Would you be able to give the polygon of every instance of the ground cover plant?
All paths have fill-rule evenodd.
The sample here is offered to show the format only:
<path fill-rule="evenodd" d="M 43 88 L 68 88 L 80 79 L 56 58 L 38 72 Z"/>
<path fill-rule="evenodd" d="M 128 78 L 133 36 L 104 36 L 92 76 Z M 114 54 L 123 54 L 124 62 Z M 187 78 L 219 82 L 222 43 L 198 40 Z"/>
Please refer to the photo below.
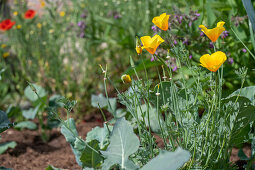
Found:
<path fill-rule="evenodd" d="M 254 44 L 253 27 L 255 14 L 250 1 L 242 2 L 231 0 L 227 2 L 194 0 L 185 5 L 182 1 L 175 2 L 173 7 L 166 1 L 99 1 L 92 2 L 84 0 L 78 2 L 40 1 L 39 10 L 31 9 L 26 2 L 14 3 L 0 24 L 0 28 L 4 36 L 1 44 L 0 81 L 1 99 L 0 103 L 3 107 L 0 117 L 0 133 L 13 126 L 18 130 L 27 129 L 38 130 L 42 139 L 45 143 L 50 139 L 49 132 L 53 127 L 58 127 L 73 151 L 77 164 L 83 169 L 225 169 L 254 169 L 254 127 L 255 113 L 254 98 L 255 92 L 253 67 L 255 58 L 253 52 Z M 96 111 L 102 115 L 103 127 L 95 127 L 84 137 L 80 137 L 73 117 L 81 118 L 88 107 L 87 112 Z M 250 155 L 241 149 L 237 152 L 242 165 L 231 159 L 233 148 L 241 148 L 249 146 Z M 15 147 L 17 143 L 10 141 L 0 145 L 0 153 Z M 51 164 L 45 169 L 58 169 Z M 125 14 L 136 13 L 136 17 Z M 241 10 L 237 7 L 241 5 L 245 6 Z M 7 118 L 16 123 L 11 123 Z"/>

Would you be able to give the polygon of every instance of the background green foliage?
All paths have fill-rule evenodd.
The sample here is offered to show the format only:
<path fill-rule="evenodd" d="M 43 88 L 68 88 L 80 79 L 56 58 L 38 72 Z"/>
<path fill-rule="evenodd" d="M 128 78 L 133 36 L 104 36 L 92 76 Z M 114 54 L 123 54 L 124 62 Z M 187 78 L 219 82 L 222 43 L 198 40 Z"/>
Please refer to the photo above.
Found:
<path fill-rule="evenodd" d="M 129 66 L 129 55 L 133 56 L 138 72 L 142 71 L 143 67 L 140 59 L 135 52 L 135 36 L 153 35 L 151 19 L 164 12 L 170 13 L 172 25 L 169 37 L 172 42 L 176 40 L 179 45 L 183 46 L 187 55 L 192 55 L 191 63 L 197 66 L 201 55 L 212 52 L 207 37 L 201 37 L 197 26 L 203 24 L 211 28 L 215 26 L 217 22 L 222 20 L 226 22 L 225 27 L 229 34 L 226 38 L 220 39 L 216 45 L 222 49 L 226 54 L 234 60 L 233 64 L 224 63 L 224 88 L 223 95 L 226 96 L 232 91 L 240 87 L 240 82 L 235 77 L 233 70 L 245 65 L 249 69 L 245 86 L 254 84 L 255 73 L 253 69 L 254 61 L 248 52 L 242 52 L 244 47 L 236 38 L 231 29 L 236 32 L 241 40 L 245 42 L 249 49 L 254 52 L 252 44 L 253 36 L 250 31 L 245 9 L 241 1 L 235 0 L 220 1 L 216 0 L 196 0 L 186 1 L 150 0 L 146 1 L 126 0 L 98 0 L 94 1 L 83 0 L 74 2 L 63 1 L 46 1 L 46 6 L 40 8 L 40 12 L 31 20 L 24 19 L 23 14 L 28 8 L 26 1 L 15 1 L 11 6 L 1 1 L 1 19 L 10 18 L 16 21 L 16 25 L 9 31 L 1 33 L 1 45 L 6 44 L 6 48 L 0 48 L 1 57 L 5 51 L 11 54 L 6 58 L 0 57 L 0 108 L 5 111 L 11 105 L 21 107 L 21 110 L 27 110 L 26 93 L 27 81 L 36 83 L 45 89 L 48 93 L 48 97 L 54 94 L 59 94 L 78 101 L 77 112 L 81 115 L 95 111 L 90 104 L 91 95 L 103 90 L 103 79 L 98 64 L 107 65 L 110 75 L 118 88 L 119 87 L 120 77 L 123 73 L 135 74 Z M 178 80 L 182 73 L 192 83 L 192 73 L 184 66 L 174 73 L 174 79 Z M 149 54 L 144 62 L 147 68 L 161 64 L 157 61 L 151 62 Z M 195 12 L 201 15 L 190 25 L 190 16 Z M 156 78 L 156 71 L 153 67 L 149 73 L 150 78 Z M 183 15 L 183 21 L 179 24 L 175 18 Z M 86 27 L 81 29 L 77 24 L 84 21 Z M 61 11 L 65 11 L 65 17 L 60 16 Z M 107 90 L 113 92 L 113 87 L 109 86 Z M 12 15 L 15 11 L 19 12 L 17 16 Z M 16 29 L 17 25 L 21 25 L 21 29 Z M 189 44 L 182 44 L 186 39 Z M 116 93 L 110 93 L 111 96 L 116 96 Z M 163 35 L 162 31 L 157 33 Z M 176 55 L 171 52 L 171 56 Z"/>

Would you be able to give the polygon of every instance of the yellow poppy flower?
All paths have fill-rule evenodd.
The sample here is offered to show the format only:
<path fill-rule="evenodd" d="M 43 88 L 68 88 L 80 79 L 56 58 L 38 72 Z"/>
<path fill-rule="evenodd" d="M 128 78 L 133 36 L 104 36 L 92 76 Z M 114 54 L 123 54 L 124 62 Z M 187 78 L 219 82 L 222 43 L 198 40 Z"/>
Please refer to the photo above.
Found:
<path fill-rule="evenodd" d="M 2 44 L 1 47 L 2 48 L 6 48 L 8 46 L 6 44 Z"/>
<path fill-rule="evenodd" d="M 15 10 L 13 13 L 14 16 L 17 16 L 18 14 L 17 10 L 16 12 Z"/>
<path fill-rule="evenodd" d="M 65 15 L 65 12 L 63 11 L 62 11 L 58 14 L 62 17 L 66 16 Z"/>
<path fill-rule="evenodd" d="M 16 27 L 17 29 L 21 29 L 23 27 L 21 25 L 17 25 Z"/>
<path fill-rule="evenodd" d="M 216 52 L 211 55 L 207 54 L 203 55 L 200 59 L 200 63 L 201 63 L 200 65 L 204 67 L 213 72 L 216 72 L 220 67 L 226 60 L 227 58 L 225 53 L 220 51 L 218 51 Z"/>
<path fill-rule="evenodd" d="M 141 45 L 140 40 L 137 36 L 136 39 L 136 51 L 139 56 L 142 52 L 142 49 Z"/>
<path fill-rule="evenodd" d="M 130 75 L 127 75 L 125 74 L 121 76 L 121 81 L 122 79 L 123 83 L 131 83 L 132 81 Z"/>
<path fill-rule="evenodd" d="M 138 45 L 137 47 L 136 45 L 136 51 L 139 56 L 142 52 L 142 47 Z"/>
<path fill-rule="evenodd" d="M 145 36 L 141 37 L 141 40 L 143 45 L 142 49 L 146 49 L 149 53 L 154 54 L 158 46 L 163 42 L 165 41 L 158 35 L 155 35 L 155 36 L 151 38 L 150 36 Z"/>
<path fill-rule="evenodd" d="M 216 27 L 212 29 L 207 29 L 204 25 L 200 25 L 199 28 L 201 28 L 201 29 L 212 42 L 216 42 L 216 41 L 219 37 L 224 30 L 225 32 L 225 28 L 222 26 L 226 23 L 222 21 L 221 21 L 217 23 L 217 27 Z"/>
<path fill-rule="evenodd" d="M 45 3 L 43 0 L 40 0 L 40 4 L 42 8 L 45 7 L 46 4 Z"/>
<path fill-rule="evenodd" d="M 152 22 L 158 27 L 162 30 L 166 31 L 167 29 L 168 31 L 168 22 L 170 15 L 166 15 L 166 13 L 164 13 L 159 16 L 153 18 Z"/>
<path fill-rule="evenodd" d="M 9 52 L 5 52 L 4 54 L 3 52 L 3 58 L 5 58 L 9 56 L 11 54 Z"/>
<path fill-rule="evenodd" d="M 37 29 L 38 27 L 40 29 L 42 26 L 41 22 L 40 24 L 39 22 L 37 25 Z"/>

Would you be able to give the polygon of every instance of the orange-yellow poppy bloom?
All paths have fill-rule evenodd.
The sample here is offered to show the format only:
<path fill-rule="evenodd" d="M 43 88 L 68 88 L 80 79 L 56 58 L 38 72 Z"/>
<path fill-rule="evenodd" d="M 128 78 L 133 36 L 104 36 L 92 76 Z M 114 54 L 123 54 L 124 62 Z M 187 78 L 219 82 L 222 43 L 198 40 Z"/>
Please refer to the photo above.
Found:
<path fill-rule="evenodd" d="M 212 42 L 216 42 L 216 41 L 219 37 L 224 30 L 225 32 L 225 28 L 222 26 L 226 23 L 222 21 L 221 21 L 217 23 L 217 27 L 216 27 L 212 29 L 207 29 L 204 25 L 200 25 L 199 27 Z"/>
<path fill-rule="evenodd" d="M 130 75 L 125 74 L 121 76 L 121 81 L 122 79 L 123 83 L 131 83 L 132 81 L 131 77 L 130 76 Z"/>
<path fill-rule="evenodd" d="M 218 51 L 216 52 L 211 55 L 207 54 L 203 55 L 200 59 L 200 63 L 201 63 L 200 65 L 204 67 L 213 72 L 216 72 L 220 67 L 226 60 L 227 58 L 225 53 L 220 51 Z"/>
<path fill-rule="evenodd" d="M 170 15 L 166 15 L 166 13 L 164 13 L 159 16 L 153 18 L 152 22 L 158 27 L 162 30 L 166 31 L 167 29 L 168 31 L 168 22 Z"/>
<path fill-rule="evenodd" d="M 163 42 L 165 41 L 158 35 L 153 36 L 155 37 L 145 36 L 141 37 L 142 45 L 143 43 L 142 49 L 146 49 L 149 53 L 154 54 L 158 46 Z"/>
<path fill-rule="evenodd" d="M 142 54 L 142 48 L 139 44 L 137 47 L 136 45 L 136 51 L 138 55 Z"/>

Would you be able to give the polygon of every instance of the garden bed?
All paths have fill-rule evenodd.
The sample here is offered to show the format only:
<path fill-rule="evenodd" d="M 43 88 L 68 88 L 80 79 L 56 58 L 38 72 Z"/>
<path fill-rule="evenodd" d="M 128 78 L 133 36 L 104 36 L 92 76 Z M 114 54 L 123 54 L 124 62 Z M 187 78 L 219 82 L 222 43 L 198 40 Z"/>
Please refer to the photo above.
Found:
<path fill-rule="evenodd" d="M 1 134 L 2 138 L 1 142 L 14 141 L 18 144 L 14 149 L 10 149 L 6 152 L 4 154 L 0 155 L 0 159 L 1 165 L 7 168 L 13 168 L 13 170 L 17 170 L 40 169 L 45 169 L 48 165 L 52 165 L 59 168 L 68 169 L 80 169 L 79 165 L 76 163 L 74 154 L 72 152 L 71 148 L 60 131 L 60 129 L 55 129 L 50 132 L 50 139 L 48 143 L 45 143 L 41 140 L 39 131 L 35 131 L 27 130 L 19 131 L 12 129 L 10 129 Z M 86 135 L 93 127 L 98 126 L 103 124 L 96 121 L 91 122 L 82 122 L 78 124 L 77 128 L 80 134 L 84 139 Z"/>

